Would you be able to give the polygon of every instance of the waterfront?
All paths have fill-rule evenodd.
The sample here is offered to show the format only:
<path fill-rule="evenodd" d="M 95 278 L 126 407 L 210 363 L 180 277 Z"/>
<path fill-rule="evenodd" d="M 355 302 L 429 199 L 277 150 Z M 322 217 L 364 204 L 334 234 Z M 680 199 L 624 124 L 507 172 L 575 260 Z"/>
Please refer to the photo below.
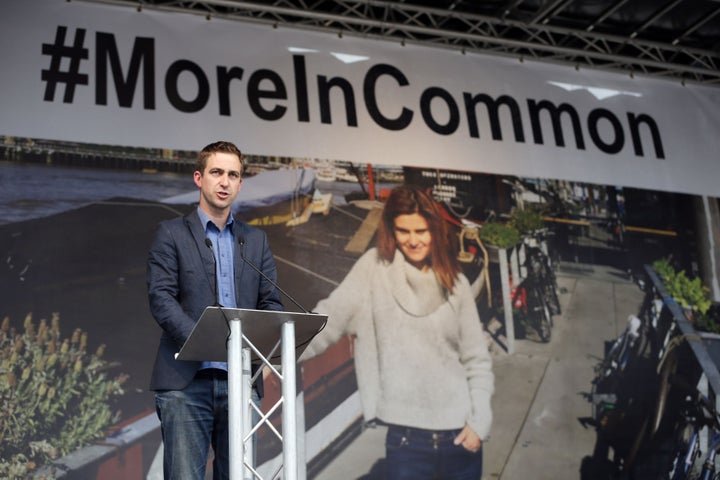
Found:
<path fill-rule="evenodd" d="M 79 208 L 95 202 L 119 197 L 137 200 L 159 201 L 196 190 L 191 173 L 160 172 L 150 173 L 134 170 L 96 169 L 0 161 L 0 225 L 35 219 Z M 333 204 L 344 204 L 346 195 L 363 193 L 358 182 L 334 181 L 317 181 L 315 185 L 322 193 L 334 193 Z M 395 183 L 376 183 L 376 191 L 393 188 Z M 294 186 L 290 185 L 287 189 L 292 190 Z"/>
<path fill-rule="evenodd" d="M 191 175 L 186 173 L 144 173 L 140 171 L 105 169 L 92 169 L 7 162 L 0 162 L 0 225 L 44 217 L 84 206 L 96 201 L 119 197 L 156 201 L 193 190 L 194 186 Z"/>

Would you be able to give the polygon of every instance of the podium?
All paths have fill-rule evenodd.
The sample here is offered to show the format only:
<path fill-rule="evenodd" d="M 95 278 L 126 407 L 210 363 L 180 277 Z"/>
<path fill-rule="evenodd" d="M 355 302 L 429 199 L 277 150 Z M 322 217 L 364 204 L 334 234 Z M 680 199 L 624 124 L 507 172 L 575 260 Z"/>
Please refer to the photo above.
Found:
<path fill-rule="evenodd" d="M 296 384 L 296 362 L 305 347 L 326 322 L 328 316 L 319 314 L 233 308 L 211 306 L 206 308 L 186 341 L 176 356 L 176 360 L 209 361 L 228 362 L 229 454 L 229 471 L 231 480 L 263 479 L 255 469 L 252 442 L 252 437 L 264 422 L 282 442 L 284 479 L 293 480 L 297 479 Z M 282 390 L 280 399 L 265 416 L 251 400 L 252 384 L 257 376 L 263 373 L 259 368 L 254 377 L 250 374 L 252 362 L 260 362 L 269 367 L 281 380 Z M 282 435 L 270 424 L 269 417 L 282 403 Z M 252 409 L 261 417 L 256 426 L 252 425 Z M 281 372 L 277 371 L 270 360 L 281 359 Z M 278 471 L 270 478 L 276 478 Z"/>

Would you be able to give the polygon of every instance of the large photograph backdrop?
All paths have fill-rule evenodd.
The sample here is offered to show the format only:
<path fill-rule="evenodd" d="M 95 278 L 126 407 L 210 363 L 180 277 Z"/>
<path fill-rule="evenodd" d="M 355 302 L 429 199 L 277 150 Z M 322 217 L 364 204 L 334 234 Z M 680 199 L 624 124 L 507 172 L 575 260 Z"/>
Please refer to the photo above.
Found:
<path fill-rule="evenodd" d="M 8 316 L 3 325 L 2 401 L 8 407 L 1 434 L 6 445 L 19 445 L 83 478 L 159 478 L 159 434 L 148 377 L 160 332 L 148 312 L 145 273 L 146 254 L 157 222 L 194 210 L 198 196 L 191 174 L 196 149 L 219 138 L 235 141 L 247 155 L 248 171 L 234 211 L 238 219 L 261 226 L 269 235 L 282 285 L 308 309 L 332 293 L 362 254 L 374 246 L 377 216 L 390 189 L 405 182 L 430 191 L 458 241 L 464 273 L 476 288 L 478 310 L 492 348 L 496 378 L 492 439 L 485 447 L 485 477 L 512 478 L 517 441 L 522 438 L 526 464 L 539 469 L 548 462 L 577 478 L 584 458 L 594 455 L 595 430 L 577 422 L 593 410 L 590 401 L 577 392 L 589 392 L 597 361 L 643 300 L 635 282 L 646 264 L 665 257 L 692 275 L 714 276 L 713 224 L 717 224 L 716 181 L 720 98 L 716 90 L 507 60 L 225 22 L 71 2 L 9 1 L 1 20 L 0 49 L 12 68 L 0 78 L 0 253 L 0 317 Z M 324 354 L 301 365 L 308 478 L 339 478 L 353 464 L 355 477 L 370 476 L 382 465 L 382 427 L 365 428 L 353 363 L 353 338 L 344 338 Z M 501 251 L 480 234 L 488 223 L 506 223 L 522 211 L 538 213 L 542 236 L 531 234 L 554 261 L 560 307 L 548 338 L 527 318 L 527 299 L 515 296 L 519 281 L 504 279 L 502 254 L 511 262 L 515 246 Z M 77 377 L 109 383 L 86 394 L 108 409 L 83 410 L 82 398 L 59 395 Z M 31 444 L 20 426 L 51 413 L 55 419 L 43 436 L 74 448 Z M 73 442 L 84 428 L 110 415 L 94 456 Z M 268 431 L 261 431 L 259 459 L 268 472 L 276 465 L 282 448 Z M 554 431 L 572 431 L 562 457 L 550 455 L 540 440 Z M 554 389 L 552 400 L 542 406 L 528 407 L 544 389 Z M 83 418 L 68 428 L 56 416 L 66 410 Z M 279 395 L 279 386 L 271 377 L 264 409 Z M 503 304 L 504 281 L 512 287 L 513 305 Z M 40 367 L 29 368 L 34 354 L 40 356 Z M 363 439 L 375 448 L 357 449 Z"/>
<path fill-rule="evenodd" d="M 498 392 L 493 405 L 499 410 L 516 395 L 523 369 L 533 379 L 520 396 L 533 396 L 542 376 L 535 366 L 508 366 L 507 358 L 525 358 L 529 347 L 537 360 L 572 338 L 569 329 L 574 322 L 587 327 L 606 318 L 594 318 L 571 304 L 583 282 L 589 282 L 598 302 L 612 302 L 597 286 L 606 281 L 614 290 L 628 291 L 627 311 L 613 313 L 613 318 L 619 322 L 602 335 L 583 339 L 582 362 L 575 366 L 586 375 L 584 389 L 589 391 L 596 359 L 602 355 L 603 342 L 615 337 L 624 319 L 614 318 L 635 312 L 642 293 L 633 283 L 633 275 L 640 276 L 643 265 L 661 258 L 673 258 L 676 265 L 697 274 L 697 219 L 699 196 L 551 179 L 504 176 L 467 171 L 360 164 L 345 161 L 249 156 L 248 171 L 235 211 L 238 219 L 258 225 L 268 232 L 283 286 L 307 309 L 332 293 L 365 250 L 373 247 L 377 217 L 373 215 L 393 187 L 408 182 L 430 191 L 460 243 L 464 273 L 477 286 L 477 304 L 495 358 Z M 6 260 L 0 273 L 4 313 L 19 334 L 28 313 L 36 327 L 43 319 L 59 316 L 61 336 L 69 338 L 78 329 L 87 335 L 87 353 L 103 345 L 108 378 L 124 377 L 123 393 L 107 400 L 117 418 L 110 436 L 141 430 L 142 435 L 130 435 L 136 451 L 118 450 L 126 467 L 107 466 L 100 456 L 86 468 L 99 478 L 113 478 L 135 462 L 138 476 L 158 474 L 157 449 L 160 448 L 151 392 L 146 389 L 159 331 L 146 308 L 145 258 L 157 222 L 195 209 L 197 194 L 189 172 L 87 167 L 121 161 L 120 150 L 139 158 L 137 151 L 91 144 L 66 143 L 4 137 L 1 243 Z M 367 470 L 357 471 L 357 477 L 382 463 L 382 452 L 355 453 L 347 447 L 365 428 L 354 371 L 352 338 L 345 338 L 321 356 L 303 363 L 301 382 L 305 401 L 306 452 L 310 478 L 333 478 L 333 462 L 362 462 Z M 565 310 L 552 316 L 555 324 L 548 339 L 522 311 L 523 305 L 514 307 L 512 338 L 517 342 L 512 352 L 503 310 L 499 252 L 489 239 L 478 241 L 477 232 L 526 210 L 542 215 L 542 239 L 556 266 L 558 297 Z M 513 442 L 495 441 L 487 444 L 486 472 L 499 473 Z M 281 444 L 267 431 L 261 431 L 260 458 L 270 472 L 279 460 Z M 560 415 L 568 423 L 588 415 L 592 404 L 577 395 L 571 408 Z M 518 426 L 496 421 L 492 436 L 500 438 L 516 435 Z M 270 376 L 266 410 L 279 395 L 280 384 Z M 193 152 L 170 152 L 169 157 L 190 162 Z M 35 185 L 40 178 L 45 195 L 37 199 Z M 571 385 L 563 385 L 559 395 L 576 394 Z M 593 437 L 586 428 L 577 425 L 578 434 Z M 511 418 L 520 418 L 518 411 L 508 412 Z M 584 455 L 576 458 L 576 470 Z M 296 308 L 284 298 L 289 310 Z"/>

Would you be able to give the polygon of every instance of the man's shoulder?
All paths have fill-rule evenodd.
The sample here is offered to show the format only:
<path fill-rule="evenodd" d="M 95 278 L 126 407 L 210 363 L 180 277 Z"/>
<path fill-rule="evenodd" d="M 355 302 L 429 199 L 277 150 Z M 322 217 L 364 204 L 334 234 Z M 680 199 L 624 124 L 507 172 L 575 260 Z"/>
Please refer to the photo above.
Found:
<path fill-rule="evenodd" d="M 253 237 L 258 236 L 267 236 L 266 232 L 260 228 L 238 220 L 236 218 L 234 221 L 234 233 L 237 234 L 242 235 L 246 237 L 251 236 Z"/>
<path fill-rule="evenodd" d="M 180 227 L 184 227 L 187 223 L 191 221 L 191 215 L 195 214 L 193 212 L 185 215 L 182 215 L 160 221 L 159 225 L 169 229 L 175 229 Z"/>

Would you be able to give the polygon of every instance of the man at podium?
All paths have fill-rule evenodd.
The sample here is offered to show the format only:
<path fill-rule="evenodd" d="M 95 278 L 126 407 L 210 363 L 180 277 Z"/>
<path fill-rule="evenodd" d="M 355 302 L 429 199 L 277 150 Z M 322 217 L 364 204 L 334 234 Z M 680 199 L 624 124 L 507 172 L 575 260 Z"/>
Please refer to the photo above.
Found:
<path fill-rule="evenodd" d="M 243 168 L 242 153 L 233 143 L 221 141 L 206 145 L 198 155 L 197 169 L 192 175 L 199 192 L 199 208 L 184 216 L 159 223 L 148 257 L 147 276 L 150 311 L 162 330 L 160 342 L 152 374 L 150 388 L 155 391 L 156 410 L 160 420 L 164 451 L 164 479 L 204 479 L 209 449 L 213 448 L 213 479 L 229 478 L 228 423 L 228 384 L 226 363 L 175 360 L 175 356 L 187 339 L 206 307 L 211 305 L 262 310 L 284 310 L 277 290 L 266 278 L 276 281 L 276 268 L 266 235 L 262 230 L 233 219 L 231 207 L 241 188 Z M 261 375 L 251 391 L 255 402 L 262 396 L 262 379 Z M 245 263 L 252 262 L 268 277 L 264 278 Z"/>

